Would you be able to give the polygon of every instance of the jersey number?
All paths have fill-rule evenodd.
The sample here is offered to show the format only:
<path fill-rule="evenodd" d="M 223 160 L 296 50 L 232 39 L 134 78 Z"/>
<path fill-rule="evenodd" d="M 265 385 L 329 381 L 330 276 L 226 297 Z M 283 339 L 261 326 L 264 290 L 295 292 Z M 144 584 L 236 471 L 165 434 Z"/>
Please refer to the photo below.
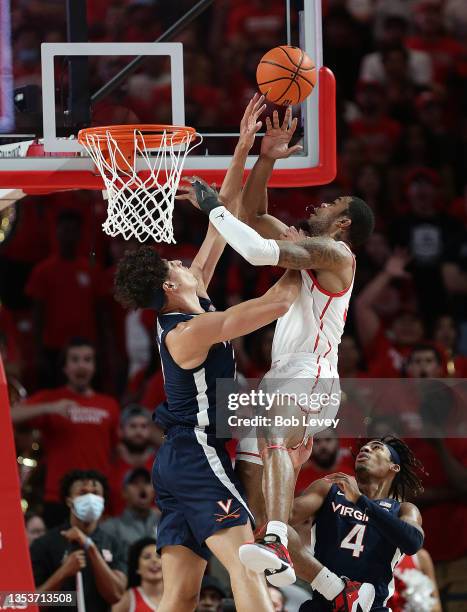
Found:
<path fill-rule="evenodd" d="M 352 550 L 352 556 L 358 558 L 364 549 L 364 545 L 362 545 L 362 542 L 366 528 L 366 525 L 356 524 L 342 541 L 340 546 L 342 548 Z"/>

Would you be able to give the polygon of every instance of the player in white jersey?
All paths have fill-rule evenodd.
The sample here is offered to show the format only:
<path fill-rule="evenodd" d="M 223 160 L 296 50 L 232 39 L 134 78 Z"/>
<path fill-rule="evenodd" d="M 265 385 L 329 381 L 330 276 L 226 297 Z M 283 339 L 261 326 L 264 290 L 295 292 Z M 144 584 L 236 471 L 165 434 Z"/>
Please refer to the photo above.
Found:
<path fill-rule="evenodd" d="M 249 177 L 243 193 L 243 217 L 249 225 L 243 223 L 228 212 L 213 190 L 204 181 L 194 180 L 193 187 L 199 207 L 208 214 L 211 222 L 231 246 L 253 265 L 278 265 L 282 267 L 302 270 L 302 286 L 300 295 L 287 315 L 278 320 L 273 346 L 271 369 L 263 380 L 263 390 L 275 392 L 278 388 L 281 399 L 289 395 L 313 399 L 313 403 L 290 400 L 278 402 L 276 414 L 304 412 L 317 412 L 321 421 L 334 418 L 339 408 L 339 388 L 337 368 L 337 350 L 344 327 L 355 271 L 355 258 L 351 249 L 363 243 L 372 232 L 374 221 L 372 210 L 359 198 L 344 196 L 316 208 L 307 221 L 309 237 L 304 238 L 267 212 L 267 184 L 276 159 L 288 156 L 298 148 L 288 146 L 296 126 L 296 119 L 290 123 L 290 111 L 286 111 L 283 124 L 279 125 L 278 113 L 274 113 L 272 122 L 266 119 L 267 131 L 262 143 L 261 154 Z M 288 450 L 304 443 L 310 435 L 329 426 L 322 422 L 322 426 L 310 428 L 303 424 L 278 431 L 264 427 L 258 430 L 261 457 L 255 439 L 242 440 L 239 458 L 248 463 L 244 480 L 250 494 L 250 503 L 260 520 L 261 514 L 258 498 L 264 491 L 266 516 L 268 521 L 265 539 L 262 545 L 246 545 L 240 549 L 241 560 L 251 569 L 259 572 L 267 570 L 268 580 L 276 586 L 285 586 L 296 579 L 287 549 L 287 523 L 293 498 L 295 483 L 294 467 Z M 261 483 L 261 458 L 264 463 L 263 487 Z M 313 397 L 321 399 L 316 407 Z M 303 452 L 311 448 L 309 442 Z M 327 395 L 328 401 L 320 401 Z"/>

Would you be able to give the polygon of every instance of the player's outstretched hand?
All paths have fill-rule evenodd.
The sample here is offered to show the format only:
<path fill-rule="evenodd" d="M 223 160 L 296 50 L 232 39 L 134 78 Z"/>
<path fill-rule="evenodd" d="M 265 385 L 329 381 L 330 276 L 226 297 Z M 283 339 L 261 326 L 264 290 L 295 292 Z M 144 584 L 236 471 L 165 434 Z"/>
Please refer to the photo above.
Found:
<path fill-rule="evenodd" d="M 285 113 L 283 122 L 280 125 L 278 111 L 273 111 L 272 122 L 268 116 L 266 119 L 266 133 L 263 139 L 261 147 L 261 155 L 268 158 L 275 160 L 288 157 L 302 149 L 301 145 L 295 145 L 289 148 L 289 144 L 296 130 L 298 119 L 296 118 L 292 119 L 292 110 L 289 106 Z"/>
<path fill-rule="evenodd" d="M 325 477 L 324 480 L 337 485 L 344 494 L 347 500 L 355 504 L 362 494 L 359 489 L 355 478 L 344 473 L 335 473 Z"/>
<path fill-rule="evenodd" d="M 192 177 L 185 177 L 184 180 L 187 184 L 180 185 L 179 188 L 180 194 L 176 196 L 176 199 L 186 199 L 190 201 L 192 205 L 201 210 L 208 215 L 215 208 L 224 204 L 219 200 L 219 195 L 214 184 L 210 186 L 202 179 L 193 175 Z"/>
<path fill-rule="evenodd" d="M 253 146 L 256 134 L 262 128 L 262 122 L 258 121 L 259 117 L 264 111 L 266 108 L 266 104 L 264 104 L 264 96 L 256 93 L 249 103 L 246 108 L 240 124 L 240 135 L 238 145 L 245 148 L 249 151 Z"/>

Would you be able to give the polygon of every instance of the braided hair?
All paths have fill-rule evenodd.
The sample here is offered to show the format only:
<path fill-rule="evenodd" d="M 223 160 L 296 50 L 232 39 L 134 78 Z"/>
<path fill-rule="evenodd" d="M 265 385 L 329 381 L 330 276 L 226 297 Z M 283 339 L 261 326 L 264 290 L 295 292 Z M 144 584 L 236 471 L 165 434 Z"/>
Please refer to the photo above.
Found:
<path fill-rule="evenodd" d="M 396 451 L 400 458 L 400 471 L 396 473 L 389 492 L 394 498 L 403 501 L 411 494 L 416 495 L 423 492 L 423 486 L 419 473 L 426 474 L 422 464 L 415 456 L 411 449 L 400 439 L 389 435 L 378 439 L 385 444 L 391 447 Z"/>

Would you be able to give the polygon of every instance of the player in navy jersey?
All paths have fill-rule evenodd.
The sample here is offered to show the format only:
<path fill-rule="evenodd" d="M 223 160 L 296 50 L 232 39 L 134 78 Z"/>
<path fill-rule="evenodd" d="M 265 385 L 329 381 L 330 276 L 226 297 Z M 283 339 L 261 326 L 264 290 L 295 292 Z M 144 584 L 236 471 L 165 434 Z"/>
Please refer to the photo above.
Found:
<path fill-rule="evenodd" d="M 162 513 L 157 535 L 157 547 L 161 551 L 164 592 L 159 608 L 161 612 L 192 612 L 196 607 L 202 579 L 210 553 L 214 553 L 228 571 L 237 608 L 243 612 L 272 612 L 272 604 L 263 577 L 247 571 L 239 560 L 238 548 L 246 539 L 253 539 L 252 516 L 245 502 L 242 487 L 234 474 L 224 440 L 216 439 L 216 378 L 235 379 L 235 363 L 231 340 L 254 331 L 283 315 L 299 294 L 299 276 L 290 270 L 263 296 L 234 306 L 223 312 L 215 312 L 206 291 L 225 243 L 210 223 L 206 238 L 189 269 L 180 262 L 163 260 L 150 246 L 127 253 L 119 263 L 116 278 L 116 295 L 123 304 L 132 307 L 153 307 L 158 311 L 157 338 L 162 364 L 167 402 L 155 415 L 155 421 L 165 429 L 166 437 L 152 470 L 157 503 Z M 255 96 L 248 106 L 240 127 L 240 139 L 220 193 L 233 211 L 239 202 L 245 161 L 261 123 L 256 120 L 263 109 L 263 97 Z"/>
<path fill-rule="evenodd" d="M 394 591 L 393 569 L 404 554 L 413 555 L 422 547 L 424 538 L 419 510 L 412 504 L 404 501 L 408 494 L 414 495 L 422 488 L 416 472 L 422 467 L 405 443 L 393 436 L 371 441 L 362 446 L 355 460 L 356 478 L 338 472 L 312 483 L 294 503 L 291 522 L 296 526 L 311 518 L 313 522 L 311 544 L 302 542 L 294 529 L 289 528 L 289 541 L 297 574 L 309 582 L 314 590 L 313 599 L 301 606 L 300 612 L 346 612 L 352 610 L 388 611 L 387 603 Z"/>

